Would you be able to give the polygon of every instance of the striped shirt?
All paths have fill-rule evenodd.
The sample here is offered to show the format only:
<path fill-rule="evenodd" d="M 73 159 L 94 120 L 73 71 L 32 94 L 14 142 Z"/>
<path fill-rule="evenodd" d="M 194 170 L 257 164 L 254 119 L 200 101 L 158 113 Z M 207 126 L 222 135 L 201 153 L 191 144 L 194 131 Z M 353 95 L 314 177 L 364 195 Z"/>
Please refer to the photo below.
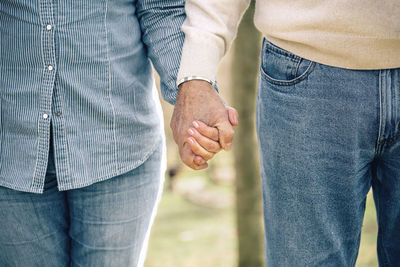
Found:
<path fill-rule="evenodd" d="M 44 0 L 0 0 L 0 185 L 20 191 L 43 193 L 51 134 L 53 140 L 55 165 L 59 190 L 67 190 L 86 186 L 127 172 L 143 163 L 159 144 L 162 134 L 158 104 L 154 96 L 154 82 L 150 60 L 160 75 L 163 98 L 173 104 L 177 94 L 176 79 L 184 36 L 180 29 L 185 17 L 183 0 L 82 0 L 66 1 Z"/>

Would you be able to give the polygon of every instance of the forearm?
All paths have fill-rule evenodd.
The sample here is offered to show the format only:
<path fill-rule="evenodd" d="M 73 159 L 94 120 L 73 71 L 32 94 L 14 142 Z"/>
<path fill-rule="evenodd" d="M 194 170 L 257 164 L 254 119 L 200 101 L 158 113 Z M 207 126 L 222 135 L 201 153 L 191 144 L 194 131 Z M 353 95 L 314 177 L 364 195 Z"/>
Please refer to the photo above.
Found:
<path fill-rule="evenodd" d="M 185 0 L 138 0 L 137 5 L 137 12 L 141 27 L 142 33 L 142 39 L 147 48 L 149 57 L 160 76 L 161 91 L 164 99 L 174 105 L 177 95 L 177 90 L 176 83 L 180 60 L 182 47 L 184 40 L 184 34 L 181 29 L 181 27 L 186 17 L 184 8 L 185 4 Z"/>
<path fill-rule="evenodd" d="M 183 48 L 180 69 L 178 75 L 178 81 L 186 77 L 193 76 L 200 76 L 210 80 L 214 80 L 216 76 L 216 72 L 220 61 L 229 48 L 236 34 L 239 23 L 245 11 L 249 5 L 250 0 L 187 0 L 185 9 L 187 17 L 182 27 L 182 29 L 185 34 L 185 40 Z"/>

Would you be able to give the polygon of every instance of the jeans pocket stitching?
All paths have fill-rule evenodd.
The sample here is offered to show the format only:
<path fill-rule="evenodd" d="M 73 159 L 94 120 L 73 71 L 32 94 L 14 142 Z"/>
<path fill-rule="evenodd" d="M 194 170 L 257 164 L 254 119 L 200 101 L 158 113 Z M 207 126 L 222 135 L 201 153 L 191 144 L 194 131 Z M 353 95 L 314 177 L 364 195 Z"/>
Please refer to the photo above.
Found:
<path fill-rule="evenodd" d="M 286 86 L 290 86 L 300 82 L 306 78 L 313 70 L 316 64 L 314 61 L 308 60 L 310 63 L 307 68 L 302 74 L 295 78 L 290 80 L 284 80 L 276 79 L 272 77 L 265 72 L 264 67 L 266 61 L 266 57 L 267 53 L 271 53 L 277 55 L 284 56 L 289 60 L 293 62 L 297 62 L 296 74 L 300 65 L 300 63 L 305 59 L 275 45 L 264 38 L 262 48 L 261 60 L 260 69 L 261 77 L 272 84 L 277 85 Z"/>
<path fill-rule="evenodd" d="M 264 45 L 265 54 L 267 52 L 283 56 L 290 60 L 295 62 L 299 62 L 302 58 L 301 57 L 294 54 L 269 42 L 266 42 Z"/>
<path fill-rule="evenodd" d="M 264 64 L 261 64 L 260 69 L 262 75 L 260 76 L 263 78 L 268 82 L 269 82 L 276 85 L 288 86 L 293 85 L 305 79 L 311 73 L 315 66 L 315 62 L 311 61 L 310 62 L 310 63 L 306 70 L 300 75 L 297 77 L 293 79 L 289 80 L 281 80 L 275 79 L 268 75 L 264 70 L 262 66 Z"/>

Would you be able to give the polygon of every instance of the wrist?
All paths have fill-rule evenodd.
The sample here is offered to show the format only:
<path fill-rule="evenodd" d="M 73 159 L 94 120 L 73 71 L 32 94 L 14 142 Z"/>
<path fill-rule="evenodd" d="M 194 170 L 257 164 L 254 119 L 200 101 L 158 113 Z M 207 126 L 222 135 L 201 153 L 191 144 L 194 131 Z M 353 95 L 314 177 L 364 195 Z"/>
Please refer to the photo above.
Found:
<path fill-rule="evenodd" d="M 208 82 L 201 80 L 191 80 L 180 84 L 179 88 L 178 89 L 178 96 L 177 101 L 182 102 L 187 102 L 189 98 L 190 99 L 197 99 L 196 101 L 207 98 L 211 95 L 218 95 L 214 88 Z"/>

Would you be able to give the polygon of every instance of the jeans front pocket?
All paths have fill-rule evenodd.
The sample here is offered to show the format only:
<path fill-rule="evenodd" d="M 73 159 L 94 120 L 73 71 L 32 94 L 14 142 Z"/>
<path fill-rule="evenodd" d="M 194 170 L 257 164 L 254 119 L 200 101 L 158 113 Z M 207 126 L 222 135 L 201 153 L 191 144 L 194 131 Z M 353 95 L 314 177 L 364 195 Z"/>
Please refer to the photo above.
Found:
<path fill-rule="evenodd" d="M 261 77 L 271 84 L 284 86 L 288 86 L 296 84 L 307 78 L 314 68 L 315 62 L 308 60 L 293 54 L 290 52 L 279 47 L 264 39 L 262 48 L 261 63 L 260 69 L 261 73 Z"/>

